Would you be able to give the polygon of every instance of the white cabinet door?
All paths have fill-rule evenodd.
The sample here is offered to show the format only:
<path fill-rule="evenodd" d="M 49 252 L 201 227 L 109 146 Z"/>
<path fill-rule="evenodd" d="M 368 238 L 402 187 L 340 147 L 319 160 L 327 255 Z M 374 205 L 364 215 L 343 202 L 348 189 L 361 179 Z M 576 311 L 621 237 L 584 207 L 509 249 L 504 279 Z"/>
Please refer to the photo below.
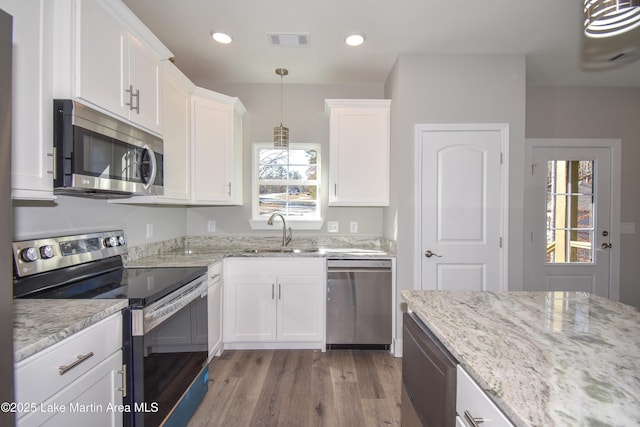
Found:
<path fill-rule="evenodd" d="M 12 199 L 54 200 L 53 189 L 52 94 L 52 82 L 44 77 L 52 75 L 52 40 L 53 26 L 51 9 L 52 2 L 41 0 L 24 1 L 0 0 L 0 8 L 13 16 L 12 113 L 12 165 Z"/>
<path fill-rule="evenodd" d="M 329 167 L 329 206 L 389 206 L 389 158 L 390 124 L 390 100 L 325 100 L 326 109 L 329 114 L 330 134 Z"/>
<path fill-rule="evenodd" d="M 162 129 L 161 124 L 161 66 L 159 58 L 138 39 L 134 35 L 128 34 L 129 60 L 129 66 L 128 73 L 129 77 L 128 86 L 133 92 L 132 99 L 133 104 L 130 108 L 129 117 L 130 120 L 144 127 L 157 133 L 161 133 Z"/>
<path fill-rule="evenodd" d="M 129 120 L 155 133 L 161 133 L 160 113 L 161 105 L 161 79 L 160 57 L 149 47 L 144 44 L 123 22 L 123 16 L 131 13 L 125 6 L 99 1 L 76 1 L 76 8 L 80 9 L 77 17 L 76 50 L 76 83 L 73 95 L 121 117 Z"/>
<path fill-rule="evenodd" d="M 238 99 L 219 94 L 197 87 L 193 94 L 192 113 L 192 161 L 192 203 L 199 204 L 242 205 L 242 115 L 246 111 Z"/>
<path fill-rule="evenodd" d="M 322 341 L 322 310 L 323 298 L 321 277 L 315 276 L 287 276 L 283 274 L 278 277 L 278 327 L 277 336 L 279 341 Z"/>
<path fill-rule="evenodd" d="M 195 86 L 171 63 L 165 60 L 163 76 L 162 121 L 164 149 L 164 195 L 157 198 L 171 200 L 188 201 L 191 193 L 191 183 L 190 178 L 191 166 L 191 92 Z"/>
<path fill-rule="evenodd" d="M 225 341 L 246 342 L 275 341 L 277 336 L 276 320 L 275 277 L 243 276 L 234 276 L 231 281 L 225 294 L 229 297 L 225 306 L 229 308 L 224 322 L 225 334 Z"/>
<path fill-rule="evenodd" d="M 120 390 L 123 386 L 121 370 L 122 370 L 122 351 L 117 351 L 97 366 L 86 373 L 53 397 L 37 406 L 40 411 L 27 414 L 17 420 L 17 426 L 21 427 L 36 426 L 59 426 L 63 427 L 74 426 L 123 426 L 123 414 L 112 408 L 120 407 L 123 403 L 122 391 Z"/>
<path fill-rule="evenodd" d="M 76 78 L 76 96 L 122 117 L 128 118 L 130 109 L 125 103 L 130 99 L 124 91 L 129 79 L 127 70 L 129 66 L 127 49 L 128 39 L 126 30 L 116 17 L 107 10 L 97 1 L 81 1 L 75 6 L 79 8 L 78 31 L 78 50 L 76 58 L 77 73 Z"/>

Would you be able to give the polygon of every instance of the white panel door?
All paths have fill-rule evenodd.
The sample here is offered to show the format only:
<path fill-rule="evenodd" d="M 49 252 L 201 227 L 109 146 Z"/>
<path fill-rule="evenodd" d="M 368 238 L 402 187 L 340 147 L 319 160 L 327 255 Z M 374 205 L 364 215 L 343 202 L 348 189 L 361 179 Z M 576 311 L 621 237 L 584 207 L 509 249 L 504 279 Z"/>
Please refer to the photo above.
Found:
<path fill-rule="evenodd" d="M 279 276 L 277 289 L 278 309 L 278 341 L 322 341 L 322 306 L 324 302 L 322 282 L 320 276 Z"/>
<path fill-rule="evenodd" d="M 524 249 L 524 289 L 532 291 L 582 291 L 616 299 L 617 291 L 611 289 L 612 258 L 616 258 L 618 239 L 618 223 L 614 214 L 614 202 L 617 198 L 614 172 L 616 168 L 613 162 L 617 157 L 614 146 L 606 147 L 604 141 L 587 140 L 528 140 L 527 149 L 529 171 L 525 195 L 525 227 L 527 239 Z"/>
<path fill-rule="evenodd" d="M 503 240 L 506 228 L 506 173 L 502 161 L 507 139 L 507 129 L 505 125 L 457 125 L 429 126 L 418 127 L 418 140 L 420 156 L 419 209 L 421 290 L 499 290 L 504 288 L 504 255 Z"/>

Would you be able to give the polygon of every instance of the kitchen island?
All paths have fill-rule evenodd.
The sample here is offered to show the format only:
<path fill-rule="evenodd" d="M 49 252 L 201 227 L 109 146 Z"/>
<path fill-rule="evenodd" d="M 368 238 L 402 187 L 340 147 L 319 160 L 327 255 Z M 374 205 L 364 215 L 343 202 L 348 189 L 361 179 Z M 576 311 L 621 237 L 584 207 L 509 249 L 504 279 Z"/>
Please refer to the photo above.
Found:
<path fill-rule="evenodd" d="M 451 353 L 481 388 L 516 426 L 585 426 L 590 425 L 625 426 L 640 425 L 640 314 L 636 308 L 585 293 L 567 292 L 489 292 L 455 291 L 402 291 L 408 306 Z"/>

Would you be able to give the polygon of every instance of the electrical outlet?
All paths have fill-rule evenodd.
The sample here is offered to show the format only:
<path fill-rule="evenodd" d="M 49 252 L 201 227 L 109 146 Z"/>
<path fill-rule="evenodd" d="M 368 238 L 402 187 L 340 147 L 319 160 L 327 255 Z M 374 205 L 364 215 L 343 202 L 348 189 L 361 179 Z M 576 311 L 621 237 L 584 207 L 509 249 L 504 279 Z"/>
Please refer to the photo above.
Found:
<path fill-rule="evenodd" d="M 216 221 L 214 220 L 208 220 L 207 225 L 207 231 L 210 232 L 215 232 L 216 230 Z"/>
<path fill-rule="evenodd" d="M 358 231 L 358 222 L 356 221 L 351 221 L 350 224 L 350 232 L 353 233 L 357 233 Z"/>
<path fill-rule="evenodd" d="M 153 224 L 146 224 L 146 237 L 147 239 L 151 239 L 153 236 Z"/>
<path fill-rule="evenodd" d="M 339 222 L 337 221 L 328 221 L 327 224 L 327 232 L 333 233 L 337 233 L 339 230 Z"/>

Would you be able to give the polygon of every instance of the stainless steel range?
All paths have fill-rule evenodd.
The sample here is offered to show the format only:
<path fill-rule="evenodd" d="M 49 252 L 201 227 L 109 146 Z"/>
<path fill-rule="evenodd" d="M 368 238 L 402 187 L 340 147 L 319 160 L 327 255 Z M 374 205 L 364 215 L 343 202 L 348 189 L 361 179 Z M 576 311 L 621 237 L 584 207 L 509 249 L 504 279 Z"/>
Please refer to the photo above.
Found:
<path fill-rule="evenodd" d="M 206 267 L 125 268 L 121 257 L 126 251 L 126 240 L 121 230 L 14 242 L 14 298 L 67 299 L 128 299 L 129 305 L 123 312 L 124 327 L 123 358 L 127 379 L 125 405 L 133 411 L 124 413 L 124 426 L 185 425 L 199 404 L 207 390 L 207 308 Z"/>

